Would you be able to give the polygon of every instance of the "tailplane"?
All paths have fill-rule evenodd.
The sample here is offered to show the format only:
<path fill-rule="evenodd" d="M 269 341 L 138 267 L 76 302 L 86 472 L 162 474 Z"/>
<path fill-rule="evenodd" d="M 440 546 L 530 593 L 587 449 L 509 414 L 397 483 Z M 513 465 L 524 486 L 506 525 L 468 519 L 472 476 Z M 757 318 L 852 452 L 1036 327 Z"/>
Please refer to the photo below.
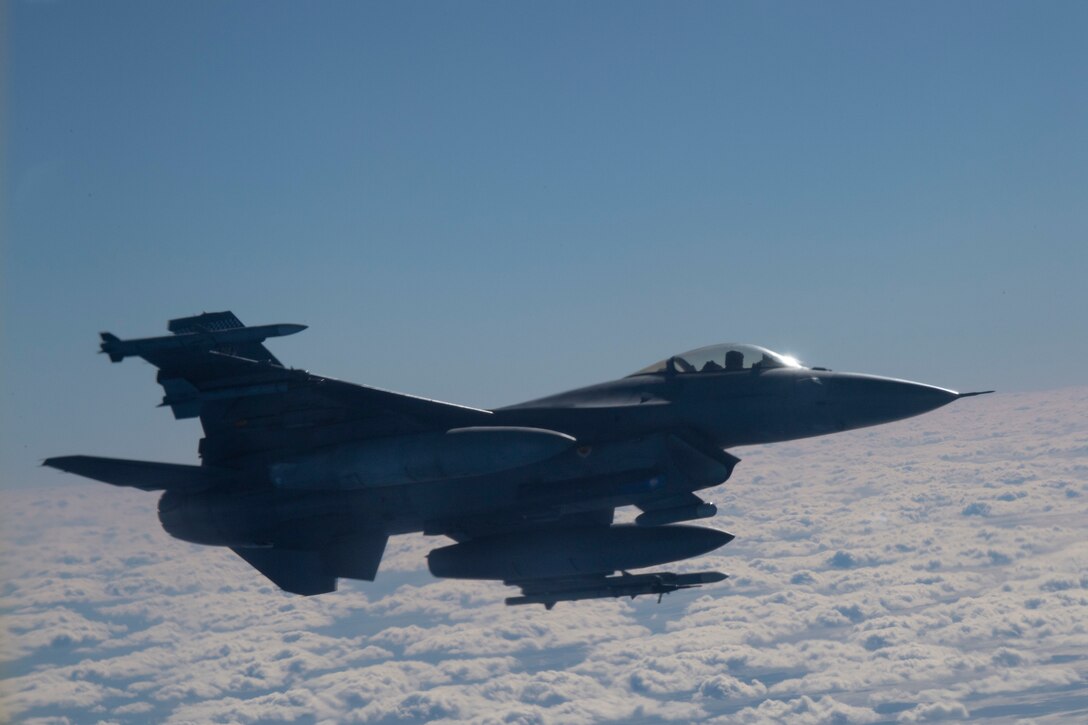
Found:
<path fill-rule="evenodd" d="M 175 491 L 189 493 L 200 491 L 219 485 L 230 478 L 230 471 L 206 466 L 198 466 L 79 455 L 47 458 L 42 465 L 119 486 L 136 488 L 147 491 Z"/>

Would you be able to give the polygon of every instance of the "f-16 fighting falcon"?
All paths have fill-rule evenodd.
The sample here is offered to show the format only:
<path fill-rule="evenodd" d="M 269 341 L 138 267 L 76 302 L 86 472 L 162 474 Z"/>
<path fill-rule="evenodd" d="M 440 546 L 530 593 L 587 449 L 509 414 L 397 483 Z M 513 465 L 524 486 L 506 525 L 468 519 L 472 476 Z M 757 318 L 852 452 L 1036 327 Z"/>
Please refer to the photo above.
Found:
<path fill-rule="evenodd" d="M 549 609 L 560 601 L 668 593 L 726 579 L 722 572 L 629 572 L 711 552 L 735 538 L 723 531 L 680 523 L 714 516 L 717 508 L 695 493 L 726 482 L 738 461 L 726 448 L 805 438 L 913 417 L 972 394 L 902 380 L 804 367 L 796 360 L 750 344 L 720 344 L 676 355 L 622 378 L 495 410 L 468 407 L 347 383 L 283 366 L 262 343 L 268 338 L 298 333 L 306 327 L 292 324 L 245 327 L 231 311 L 171 320 L 168 336 L 126 340 L 102 332 L 101 349 L 114 363 L 135 355 L 158 367 L 157 379 L 176 418 L 199 417 L 205 436 L 199 443 L 200 466 L 79 455 L 49 458 L 44 465 L 115 485 L 163 492 L 158 505 L 159 520 L 170 535 L 189 542 L 228 547 L 283 590 L 308 596 L 335 591 L 338 577 L 374 581 L 389 536 L 411 532 L 446 536 L 454 541 L 427 554 L 433 576 L 501 581 L 522 590 L 506 604 L 541 603 Z M 641 509 L 633 524 L 613 524 L 616 507 Z"/>

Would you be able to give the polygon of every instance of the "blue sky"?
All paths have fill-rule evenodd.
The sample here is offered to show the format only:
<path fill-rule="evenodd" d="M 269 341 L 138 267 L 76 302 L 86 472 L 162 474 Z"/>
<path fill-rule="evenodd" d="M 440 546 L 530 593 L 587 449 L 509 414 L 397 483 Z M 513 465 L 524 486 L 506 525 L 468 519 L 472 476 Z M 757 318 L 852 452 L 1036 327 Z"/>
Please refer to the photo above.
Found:
<path fill-rule="evenodd" d="M 313 329 L 273 345 L 284 362 L 338 377 L 475 405 L 498 405 L 625 374 L 672 352 L 723 340 L 754 341 L 829 367 L 900 376 L 960 389 L 1030 390 L 1082 384 L 1088 348 L 1088 93 L 1088 7 L 1081 3 L 476 3 L 140 3 L 12 2 L 6 6 L 3 169 L 0 478 L 4 486 L 51 482 L 58 474 L 34 468 L 41 458 L 70 452 L 193 461 L 199 428 L 154 408 L 161 395 L 150 367 L 134 362 L 113 366 L 94 354 L 99 329 L 134 337 L 164 332 L 167 318 L 231 308 L 247 323 L 303 322 Z"/>

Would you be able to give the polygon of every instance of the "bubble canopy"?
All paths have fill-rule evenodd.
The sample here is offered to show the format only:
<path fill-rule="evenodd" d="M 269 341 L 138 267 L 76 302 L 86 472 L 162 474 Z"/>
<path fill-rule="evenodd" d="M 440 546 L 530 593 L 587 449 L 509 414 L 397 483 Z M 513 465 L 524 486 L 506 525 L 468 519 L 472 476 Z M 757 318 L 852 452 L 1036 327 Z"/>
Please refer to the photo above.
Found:
<path fill-rule="evenodd" d="M 732 372 L 770 369 L 777 368 L 803 368 L 802 364 L 794 357 L 780 354 L 759 346 L 739 343 L 725 343 L 700 348 L 670 357 L 640 370 L 632 375 L 664 373 L 690 374 Z"/>

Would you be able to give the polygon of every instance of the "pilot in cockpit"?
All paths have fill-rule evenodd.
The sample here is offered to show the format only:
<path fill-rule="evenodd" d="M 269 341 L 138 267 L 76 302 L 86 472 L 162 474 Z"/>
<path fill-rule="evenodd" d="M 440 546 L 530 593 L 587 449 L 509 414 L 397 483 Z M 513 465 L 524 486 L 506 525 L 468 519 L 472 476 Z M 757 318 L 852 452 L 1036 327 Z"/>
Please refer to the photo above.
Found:
<path fill-rule="evenodd" d="M 725 371 L 738 371 L 743 369 L 744 354 L 738 350 L 728 350 L 725 355 Z"/>

